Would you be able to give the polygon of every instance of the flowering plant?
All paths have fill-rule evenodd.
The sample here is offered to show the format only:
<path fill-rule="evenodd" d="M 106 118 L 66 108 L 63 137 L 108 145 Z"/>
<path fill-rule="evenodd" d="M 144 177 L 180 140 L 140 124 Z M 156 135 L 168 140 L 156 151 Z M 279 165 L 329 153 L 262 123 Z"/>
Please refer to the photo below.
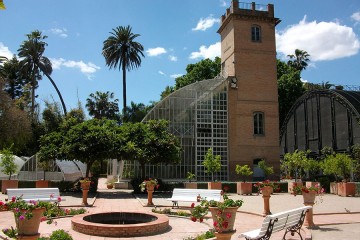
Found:
<path fill-rule="evenodd" d="M 292 189 L 294 197 L 295 196 L 297 195 L 301 195 L 304 191 L 304 193 L 308 193 L 312 191 L 314 191 L 316 194 L 321 195 L 324 193 L 324 188 L 321 187 L 320 184 L 315 184 L 317 185 L 309 187 L 298 185 L 295 182 Z"/>
<path fill-rule="evenodd" d="M 270 180 L 266 180 L 262 182 L 258 182 L 254 184 L 255 185 L 253 186 L 258 188 L 258 192 L 260 192 L 260 189 L 261 191 L 264 187 L 268 186 L 272 187 L 274 189 L 275 186 L 273 181 L 272 183 Z"/>
<path fill-rule="evenodd" d="M 60 202 L 62 197 L 58 197 L 56 202 L 55 203 L 39 201 L 30 200 L 29 202 L 24 201 L 21 197 L 17 197 L 13 196 L 11 200 L 7 200 L 3 203 L 0 199 L 0 210 L 6 210 L 13 211 L 17 222 L 19 219 L 20 221 L 26 219 L 31 219 L 33 216 L 33 210 L 39 208 L 45 208 L 45 211 L 44 216 L 41 220 L 43 221 L 47 219 L 48 219 L 47 223 L 49 224 L 52 223 L 51 215 L 49 219 L 47 215 L 51 213 L 50 209 L 58 208 L 58 202 Z M 54 196 L 50 196 L 51 198 Z"/>
<path fill-rule="evenodd" d="M 236 207 L 241 207 L 243 203 L 243 200 L 236 200 L 230 199 L 226 193 L 223 194 L 223 201 L 219 201 L 202 199 L 200 204 L 196 206 L 193 202 L 191 205 L 191 215 L 190 219 L 194 222 L 198 221 L 202 223 L 205 216 L 206 216 L 210 208 L 216 208 L 216 212 L 213 218 L 214 220 L 213 225 L 216 231 L 219 232 L 226 231 L 229 226 L 229 220 L 232 216 L 232 213 L 225 213 L 225 208 Z"/>
<path fill-rule="evenodd" d="M 83 178 L 85 179 L 81 179 L 80 182 L 81 183 L 86 183 L 91 182 L 89 183 L 93 182 L 88 178 Z"/>
<path fill-rule="evenodd" d="M 141 189 L 141 191 L 145 191 L 146 187 L 150 185 L 155 186 L 156 190 L 160 185 L 158 183 L 157 179 L 155 179 L 149 178 L 148 180 L 144 180 L 139 186 Z"/>

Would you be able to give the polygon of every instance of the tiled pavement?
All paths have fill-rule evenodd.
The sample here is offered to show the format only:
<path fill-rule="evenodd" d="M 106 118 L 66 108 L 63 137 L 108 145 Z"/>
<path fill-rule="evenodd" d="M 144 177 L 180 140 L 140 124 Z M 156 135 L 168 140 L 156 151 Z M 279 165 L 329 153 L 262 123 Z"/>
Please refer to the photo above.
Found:
<path fill-rule="evenodd" d="M 314 223 L 318 226 L 312 229 L 303 228 L 302 235 L 308 239 L 320 240 L 347 239 L 353 239 L 360 240 L 360 197 L 342 197 L 331 195 L 325 195 L 322 202 L 319 201 L 314 207 Z M 211 228 L 212 220 L 205 220 L 204 223 L 192 222 L 187 218 L 169 217 L 170 227 L 168 232 L 158 235 L 133 238 L 107 238 L 87 235 L 76 232 L 71 229 L 71 218 L 61 218 L 56 220 L 56 224 L 47 225 L 45 222 L 40 224 L 39 231 L 43 237 L 50 235 L 52 231 L 59 229 L 63 229 L 69 232 L 75 240 L 143 239 L 152 240 L 181 240 L 204 232 Z M 112 211 L 127 211 L 136 210 L 151 212 L 152 207 L 146 207 L 147 197 L 143 194 L 134 196 L 131 191 L 123 190 L 106 190 L 105 179 L 99 180 L 99 195 L 90 197 L 87 203 L 94 205 L 87 208 L 88 212 L 92 213 Z M 261 196 L 241 196 L 234 194 L 230 194 L 231 198 L 244 200 L 244 204 L 238 211 L 235 223 L 235 227 L 237 231 L 231 239 L 238 239 L 240 233 L 260 227 L 263 218 L 261 214 L 263 210 L 263 200 Z M 289 194 L 273 194 L 270 199 L 270 210 L 274 213 L 302 206 L 302 196 L 295 197 Z M 0 229 L 16 225 L 11 212 L 0 212 Z M 79 206 L 81 203 L 81 195 L 66 195 L 60 206 Z M 153 202 L 160 208 L 171 207 L 171 202 L 162 196 L 154 194 Z M 283 232 L 279 232 L 272 235 L 271 239 L 275 240 L 282 239 Z M 186 209 L 191 203 L 179 203 L 182 209 Z M 286 239 L 301 239 L 297 236 L 293 237 L 289 234 Z M 0 194 L 0 199 L 4 200 L 8 196 Z M 0 235 L 0 239 L 5 235 Z"/>

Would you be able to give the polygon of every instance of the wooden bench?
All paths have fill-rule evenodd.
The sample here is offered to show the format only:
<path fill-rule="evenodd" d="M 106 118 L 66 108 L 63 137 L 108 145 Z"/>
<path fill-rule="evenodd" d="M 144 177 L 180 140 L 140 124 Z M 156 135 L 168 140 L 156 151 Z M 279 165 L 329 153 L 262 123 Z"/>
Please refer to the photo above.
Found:
<path fill-rule="evenodd" d="M 272 232 L 277 232 L 285 229 L 285 233 L 282 239 L 285 239 L 285 237 L 290 231 L 292 236 L 296 233 L 303 239 L 300 233 L 300 230 L 303 224 L 305 216 L 307 211 L 313 207 L 310 206 L 306 206 L 298 208 L 278 213 L 271 215 L 267 215 L 264 219 L 262 225 L 260 229 L 256 229 L 248 232 L 242 233 L 238 238 L 244 237 L 248 240 L 266 240 L 270 239 Z"/>
<path fill-rule="evenodd" d="M 218 190 L 210 189 L 211 190 L 205 189 L 190 189 L 174 188 L 172 196 L 173 197 L 166 199 L 173 202 L 173 208 L 177 206 L 178 207 L 179 207 L 178 203 L 179 201 L 190 202 L 197 202 L 197 199 L 200 194 L 200 199 L 213 200 L 220 201 L 222 196 L 222 194 L 221 196 L 222 190 Z"/>
<path fill-rule="evenodd" d="M 24 201 L 29 202 L 32 200 L 37 201 L 58 202 L 58 197 L 60 197 L 60 193 L 58 188 L 17 188 L 15 189 L 7 189 L 7 191 L 8 199 L 11 200 L 13 196 L 14 197 L 21 197 Z M 64 202 L 64 199 L 60 200 Z"/>

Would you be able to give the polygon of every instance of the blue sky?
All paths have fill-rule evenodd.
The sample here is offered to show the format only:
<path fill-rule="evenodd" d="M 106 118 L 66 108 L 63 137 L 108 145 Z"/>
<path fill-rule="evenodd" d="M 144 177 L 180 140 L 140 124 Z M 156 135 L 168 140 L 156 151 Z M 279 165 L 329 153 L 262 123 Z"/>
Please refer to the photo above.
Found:
<path fill-rule="evenodd" d="M 11 57 L 17 50 L 27 34 L 34 30 L 39 30 L 49 37 L 45 40 L 48 44 L 44 55 L 52 60 L 53 68 L 52 76 L 61 92 L 68 109 L 76 107 L 79 99 L 84 106 L 90 93 L 97 91 L 114 92 L 122 107 L 122 73 L 117 70 L 109 70 L 101 53 L 104 41 L 114 27 L 131 25 L 133 33 L 142 35 L 136 39 L 144 46 L 146 56 L 142 60 L 141 67 L 127 73 L 127 102 L 146 103 L 160 100 L 160 94 L 168 85 L 173 86 L 176 77 L 186 73 L 186 66 L 191 63 L 195 63 L 205 58 L 213 58 L 220 55 L 219 19 L 230 5 L 230 0 L 183 0 L 179 1 L 161 0 L 108 0 L 104 1 L 86 0 L 3 0 L 7 10 L 0 10 L 0 56 Z M 283 21 L 276 27 L 277 37 L 277 50 L 278 58 L 282 59 L 287 55 L 293 53 L 296 48 L 307 51 L 311 57 L 310 66 L 301 74 L 304 81 L 319 83 L 328 81 L 333 84 L 352 85 L 359 85 L 360 67 L 360 0 L 354 0 L 301 0 L 258 0 L 257 4 L 266 4 L 270 3 L 275 5 L 275 16 Z M 45 76 L 40 82 L 37 92 L 39 96 L 37 101 L 42 105 L 45 99 L 59 101 L 57 94 Z"/>

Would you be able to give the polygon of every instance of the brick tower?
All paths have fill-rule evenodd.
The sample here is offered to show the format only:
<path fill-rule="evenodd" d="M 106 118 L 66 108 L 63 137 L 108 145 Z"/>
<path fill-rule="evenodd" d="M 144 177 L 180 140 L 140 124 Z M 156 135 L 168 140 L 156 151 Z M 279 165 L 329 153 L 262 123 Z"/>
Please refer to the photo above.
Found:
<path fill-rule="evenodd" d="M 262 177 L 262 172 L 256 167 L 259 160 L 264 159 L 268 165 L 274 167 L 275 173 L 279 177 L 279 125 L 276 57 L 275 26 L 281 21 L 274 17 L 274 8 L 273 4 L 265 5 L 260 5 L 253 3 L 240 3 L 236 0 L 232 0 L 231 5 L 221 19 L 221 25 L 218 32 L 221 36 L 222 75 L 229 79 L 228 102 L 228 117 L 229 123 L 228 127 L 229 139 L 229 176 L 231 181 L 239 179 L 235 172 L 235 164 L 247 164 L 254 170 L 254 179 Z"/>

